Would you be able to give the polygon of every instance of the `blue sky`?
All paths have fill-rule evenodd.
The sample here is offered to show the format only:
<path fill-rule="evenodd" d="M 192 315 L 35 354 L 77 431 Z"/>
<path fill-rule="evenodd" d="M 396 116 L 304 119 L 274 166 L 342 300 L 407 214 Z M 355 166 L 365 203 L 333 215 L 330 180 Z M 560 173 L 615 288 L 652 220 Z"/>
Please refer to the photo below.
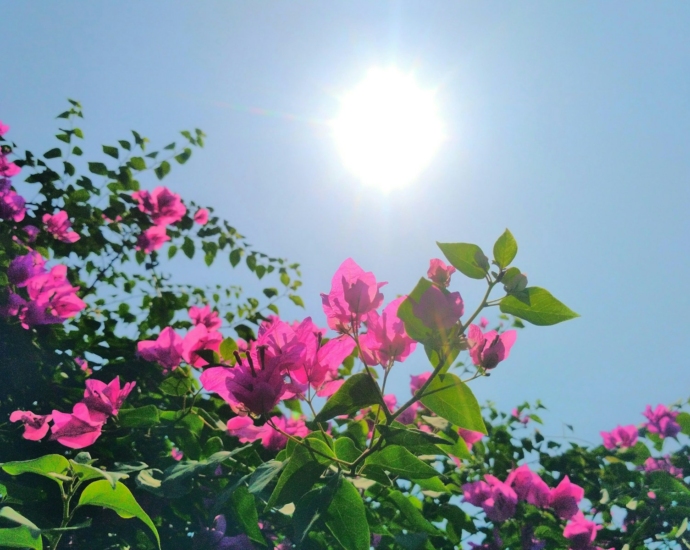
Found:
<path fill-rule="evenodd" d="M 690 213 L 690 5 L 686 3 L 612 2 L 214 2 L 0 2 L 3 21 L 3 84 L 0 88 L 0 118 L 13 127 L 9 138 L 32 150 L 47 150 L 68 96 L 84 103 L 87 144 L 92 152 L 135 129 L 164 146 L 182 129 L 200 127 L 208 134 L 207 146 L 185 166 L 174 170 L 165 183 L 185 198 L 212 205 L 261 250 L 302 263 L 307 313 L 323 324 L 319 292 L 328 292 L 333 271 L 348 255 L 387 284 L 386 297 L 408 292 L 438 254 L 434 242 L 476 242 L 487 251 L 507 226 L 521 244 L 516 264 L 529 275 L 530 283 L 547 288 L 583 317 L 554 327 L 522 330 L 509 360 L 473 387 L 481 401 L 490 399 L 506 410 L 525 400 L 542 399 L 549 409 L 546 434 L 561 435 L 563 422 L 574 425 L 578 436 L 597 442 L 599 430 L 641 421 L 644 406 L 689 397 L 690 379 L 687 350 Z M 326 123 L 338 113 L 338 94 L 352 88 L 375 66 L 413 70 L 421 85 L 438 89 L 438 105 L 450 138 L 415 185 L 388 195 L 363 187 L 343 169 Z M 234 270 L 179 264 L 181 279 L 232 284 L 243 281 Z M 392 388 L 406 396 L 408 375 L 426 370 L 421 352 L 397 369 Z M 461 292 L 469 309 L 479 298 L 482 284 L 456 277 L 453 287 Z M 290 317 L 304 314 L 287 308 Z"/>

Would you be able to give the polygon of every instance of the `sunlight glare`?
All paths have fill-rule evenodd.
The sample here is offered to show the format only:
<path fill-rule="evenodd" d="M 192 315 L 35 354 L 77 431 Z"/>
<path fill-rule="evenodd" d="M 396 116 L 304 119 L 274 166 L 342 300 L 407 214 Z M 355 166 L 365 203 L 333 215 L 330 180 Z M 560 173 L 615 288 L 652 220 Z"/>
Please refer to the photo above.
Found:
<path fill-rule="evenodd" d="M 436 111 L 435 92 L 419 88 L 412 77 L 393 69 L 372 69 L 362 83 L 341 98 L 341 110 L 333 126 L 335 139 L 346 167 L 356 174 L 365 184 L 378 187 L 386 191 L 406 185 L 419 176 L 433 157 L 444 138 L 443 128 Z"/>

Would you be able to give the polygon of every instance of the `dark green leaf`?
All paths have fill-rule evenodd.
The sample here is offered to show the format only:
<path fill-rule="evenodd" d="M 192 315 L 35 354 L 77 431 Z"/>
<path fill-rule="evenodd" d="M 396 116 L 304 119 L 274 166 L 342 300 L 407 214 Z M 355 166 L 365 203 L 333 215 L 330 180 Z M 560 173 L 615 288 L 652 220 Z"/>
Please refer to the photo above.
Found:
<path fill-rule="evenodd" d="M 116 159 L 120 158 L 119 157 L 119 150 L 115 147 L 103 145 L 102 148 L 104 153 Z"/>
<path fill-rule="evenodd" d="M 342 479 L 340 486 L 335 493 L 326 514 L 326 524 L 333 535 L 346 550 L 370 550 L 370 533 L 363 501 L 355 487 L 347 479 Z"/>
<path fill-rule="evenodd" d="M 488 270 L 479 259 L 485 256 L 480 247 L 474 244 L 464 243 L 437 243 L 437 244 L 448 260 L 455 268 L 468 277 L 475 279 L 484 279 Z"/>
<path fill-rule="evenodd" d="M 118 416 L 118 421 L 122 427 L 131 428 L 148 428 L 156 425 L 160 423 L 159 410 L 155 405 L 145 405 L 147 406 L 130 409 L 120 409 Z"/>
<path fill-rule="evenodd" d="M 365 468 L 370 465 L 380 467 L 394 475 L 399 475 L 409 479 L 421 479 L 438 476 L 439 474 L 433 467 L 422 461 L 402 446 L 395 445 L 391 445 L 369 456 L 365 461 Z"/>
<path fill-rule="evenodd" d="M 44 153 L 44 157 L 48 159 L 56 158 L 61 156 L 62 152 L 60 148 L 54 148 Z"/>
<path fill-rule="evenodd" d="M 102 163 L 98 162 L 88 162 L 89 171 L 95 174 L 105 176 L 108 172 L 106 165 Z"/>
<path fill-rule="evenodd" d="M 487 431 L 482 418 L 480 406 L 470 388 L 459 379 L 456 375 L 448 373 L 439 375 L 435 377 L 425 391 L 425 395 L 421 400 L 422 404 L 441 417 L 446 419 L 456 426 L 486 434 Z"/>
<path fill-rule="evenodd" d="M 282 462 L 275 460 L 270 460 L 258 466 L 251 476 L 248 482 L 248 489 L 251 494 L 260 494 L 276 477 L 282 470 L 286 462 Z"/>
<path fill-rule="evenodd" d="M 195 246 L 193 241 L 188 237 L 185 237 L 182 247 L 181 247 L 185 255 L 189 258 L 193 258 L 195 250 Z"/>
<path fill-rule="evenodd" d="M 322 422 L 341 415 L 348 415 L 368 406 L 381 404 L 381 398 L 379 390 L 375 383 L 367 373 L 359 373 L 348 378 L 335 394 L 330 397 L 322 409 L 315 417 L 315 422 Z"/>
<path fill-rule="evenodd" d="M 537 287 L 527 287 L 519 296 L 509 295 L 504 297 L 500 303 L 500 310 L 504 313 L 514 315 L 537 326 L 547 326 L 552 325 L 578 317 L 579 315 L 571 310 L 565 305 L 550 294 L 547 290 Z"/>
<path fill-rule="evenodd" d="M 411 528 L 416 531 L 428 533 L 434 535 L 439 534 L 438 529 L 431 524 L 423 515 L 421 511 L 412 503 L 411 498 L 419 502 L 414 496 L 406 497 L 400 491 L 394 490 L 387 495 L 404 517 Z"/>
<path fill-rule="evenodd" d="M 253 541 L 265 546 L 265 542 L 258 525 L 258 514 L 254 495 L 249 492 L 246 486 L 240 485 L 230 496 L 234 516 L 237 523 L 245 534 Z"/>
<path fill-rule="evenodd" d="M 241 259 L 241 250 L 239 249 L 233 249 L 229 256 L 229 260 L 232 266 L 235 267 L 237 266 Z"/>
<path fill-rule="evenodd" d="M 167 395 L 180 396 L 187 394 L 193 386 L 193 379 L 185 374 L 183 370 L 178 368 L 174 371 L 166 378 L 162 382 L 159 387 L 160 391 Z"/>
<path fill-rule="evenodd" d="M 143 158 L 139 157 L 133 157 L 129 159 L 128 163 L 131 168 L 137 171 L 142 171 L 146 169 L 146 164 Z"/>
<path fill-rule="evenodd" d="M 136 517 L 146 524 L 152 531 L 158 543 L 158 547 L 160 550 L 160 539 L 156 528 L 150 518 L 144 511 L 126 486 L 118 482 L 114 489 L 110 486 L 109 482 L 105 480 L 93 482 L 86 487 L 82 493 L 79 500 L 79 506 L 89 505 L 105 507 L 113 510 L 121 517 L 126 518 Z"/>
<path fill-rule="evenodd" d="M 161 180 L 170 172 L 170 164 L 166 161 L 162 161 L 159 166 L 158 165 L 155 169 L 155 173 L 158 179 Z"/>
<path fill-rule="evenodd" d="M 516 255 L 518 250 L 518 246 L 516 241 L 510 231 L 507 228 L 504 233 L 500 236 L 494 245 L 493 250 L 495 261 L 501 269 L 505 269 L 512 262 Z"/>
<path fill-rule="evenodd" d="M 334 446 L 335 454 L 340 459 L 352 463 L 361 455 L 361 451 L 357 449 L 352 439 L 348 437 L 340 437 L 334 441 Z"/>

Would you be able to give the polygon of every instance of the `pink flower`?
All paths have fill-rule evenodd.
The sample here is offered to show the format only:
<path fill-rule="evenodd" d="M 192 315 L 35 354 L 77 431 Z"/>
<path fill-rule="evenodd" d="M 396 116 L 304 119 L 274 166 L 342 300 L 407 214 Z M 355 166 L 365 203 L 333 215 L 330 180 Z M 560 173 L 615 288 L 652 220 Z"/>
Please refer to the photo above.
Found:
<path fill-rule="evenodd" d="M 549 505 L 550 489 L 537 473 L 533 472 L 527 465 L 522 465 L 509 474 L 506 481 L 515 491 L 519 499 L 527 502 L 530 504 L 543 508 Z"/>
<path fill-rule="evenodd" d="M 444 288 L 449 286 L 451 275 L 457 271 L 455 267 L 446 265 L 441 259 L 432 259 L 430 262 L 430 266 L 427 275 L 429 279 L 439 286 Z"/>
<path fill-rule="evenodd" d="M 530 421 L 530 417 L 526 415 L 522 415 L 518 408 L 514 408 L 511 412 L 511 416 L 514 418 L 519 422 L 525 425 Z"/>
<path fill-rule="evenodd" d="M 419 375 L 411 375 L 410 378 L 411 379 L 410 384 L 410 390 L 413 395 L 422 388 L 422 387 L 427 381 L 430 377 L 432 373 L 429 371 L 423 373 Z"/>
<path fill-rule="evenodd" d="M 9 189 L 3 192 L 0 192 L 0 218 L 19 222 L 23 220 L 26 212 L 25 205 L 25 199 L 21 196 L 17 194 L 14 190 Z"/>
<path fill-rule="evenodd" d="M 683 470 L 673 465 L 670 460 L 670 456 L 664 456 L 663 458 L 657 458 L 649 457 L 645 462 L 642 468 L 647 474 L 654 471 L 664 471 L 677 478 L 683 479 Z"/>
<path fill-rule="evenodd" d="M 463 485 L 464 500 L 476 506 L 480 506 L 484 511 L 488 519 L 492 521 L 504 521 L 510 518 L 515 514 L 518 497 L 514 490 L 506 483 L 502 482 L 490 474 L 484 476 L 485 481 L 479 481 Z"/>
<path fill-rule="evenodd" d="M 570 482 L 566 475 L 556 488 L 551 489 L 549 497 L 549 504 L 560 518 L 565 519 L 571 519 L 578 511 L 578 505 L 584 496 L 584 488 Z"/>
<path fill-rule="evenodd" d="M 415 421 L 417 412 L 419 408 L 419 404 L 420 403 L 416 402 L 406 409 L 397 417 L 397 421 L 402 424 L 409 425 Z M 469 444 L 468 448 L 472 446 Z"/>
<path fill-rule="evenodd" d="M 481 329 L 485 329 L 488 326 L 489 322 L 485 317 L 481 317 L 480 320 L 479 325 Z"/>
<path fill-rule="evenodd" d="M 67 279 L 67 268 L 63 265 L 56 265 L 49 272 L 33 276 L 26 281 L 27 290 L 31 301 L 19 306 L 18 314 L 24 327 L 38 325 L 59 323 L 75 315 L 86 307 L 85 303 L 75 295 L 79 287 L 72 287 Z"/>
<path fill-rule="evenodd" d="M 21 170 L 17 165 L 9 161 L 4 154 L 0 154 L 0 177 L 9 178 L 19 173 Z"/>
<path fill-rule="evenodd" d="M 471 451 L 473 444 L 479 441 L 484 437 L 483 433 L 475 431 L 462 428 L 458 428 L 458 433 L 465 443 L 469 451 Z"/>
<path fill-rule="evenodd" d="M 369 312 L 366 323 L 367 329 L 366 334 L 360 336 L 359 341 L 364 362 L 368 365 L 373 366 L 379 364 L 386 368 L 392 366 L 393 361 L 403 362 L 415 348 L 416 342 L 409 337 L 405 331 L 404 323 L 397 315 L 398 309 L 407 296 L 403 296 L 391 302 L 383 311 L 380 317 L 376 311 Z"/>
<path fill-rule="evenodd" d="M 226 380 L 226 387 L 231 396 L 247 411 L 259 415 L 270 412 L 280 400 L 286 389 L 284 375 L 281 371 L 279 358 L 266 354 L 262 359 L 259 354 L 257 362 L 251 353 L 247 353 L 245 362 L 240 363 L 230 370 L 231 374 Z"/>
<path fill-rule="evenodd" d="M 194 214 L 194 215 L 193 219 L 195 223 L 197 223 L 201 225 L 205 225 L 208 221 L 209 217 L 209 213 L 207 209 L 201 208 Z"/>
<path fill-rule="evenodd" d="M 378 290 L 387 283 L 377 283 L 374 274 L 370 272 L 365 272 L 349 257 L 341 265 L 336 272 L 332 280 L 331 290 L 329 294 L 321 294 L 323 308 L 326 315 L 329 327 L 340 332 L 348 332 L 353 329 L 358 330 L 359 326 L 365 315 L 379 307 L 383 301 L 383 294 Z"/>
<path fill-rule="evenodd" d="M 412 299 L 413 307 L 413 312 L 416 317 L 421 320 L 426 327 L 438 330 L 451 328 L 456 324 L 464 312 L 464 304 L 459 292 L 450 293 L 446 290 L 434 285 L 428 288 L 422 295 L 417 304 Z"/>
<path fill-rule="evenodd" d="M 637 443 L 638 437 L 638 431 L 637 427 L 633 425 L 623 426 L 618 425 L 615 429 L 610 432 L 599 432 L 603 439 L 604 448 L 611 450 L 618 448 L 625 449 L 633 446 Z"/>
<path fill-rule="evenodd" d="M 158 226 L 163 226 L 176 223 L 182 219 L 186 212 L 186 208 L 182 202 L 179 195 L 173 193 L 167 188 L 163 186 L 159 186 L 150 193 L 147 191 L 137 191 L 131 195 L 139 204 L 139 210 L 150 215 L 153 223 Z"/>
<path fill-rule="evenodd" d="M 7 270 L 7 275 L 10 282 L 18 287 L 23 287 L 27 286 L 29 279 L 33 278 L 46 272 L 45 267 L 45 260 L 39 252 L 31 251 L 23 256 L 19 256 L 12 260 Z"/>
<path fill-rule="evenodd" d="M 199 324 L 187 333 L 182 343 L 182 356 L 187 363 L 196 368 L 200 368 L 209 364 L 206 360 L 197 353 L 203 350 L 210 350 L 218 352 L 223 338 L 221 333 L 213 331 L 209 331 L 205 325 Z"/>
<path fill-rule="evenodd" d="M 31 243 L 35 241 L 37 237 L 40 232 L 40 229 L 32 225 L 27 225 L 22 228 L 22 230 L 26 233 L 27 237 L 27 241 Z"/>
<path fill-rule="evenodd" d="M 664 405 L 660 404 L 654 410 L 648 405 L 643 415 L 650 421 L 645 426 L 649 432 L 659 434 L 660 438 L 672 437 L 676 437 L 681 430 L 680 425 L 675 421 L 678 415 L 678 411 L 671 411 Z"/>
<path fill-rule="evenodd" d="M 7 124 L 6 126 L 1 120 L 0 122 L 0 136 L 2 136 L 8 132 L 10 128 Z"/>
<path fill-rule="evenodd" d="M 21 421 L 24 425 L 24 432 L 23 437 L 28 440 L 37 441 L 41 439 L 46 435 L 49 428 L 48 422 L 52 420 L 52 415 L 37 415 L 30 411 L 22 411 L 18 410 L 11 413 L 9 420 L 13 422 Z"/>
<path fill-rule="evenodd" d="M 145 360 L 158 363 L 167 371 L 173 370 L 179 366 L 182 359 L 182 350 L 183 340 L 170 326 L 163 329 L 155 341 L 150 340 L 137 342 L 137 350 L 140 356 Z"/>
<path fill-rule="evenodd" d="M 213 331 L 218 329 L 222 326 L 222 322 L 217 312 L 211 310 L 209 304 L 204 307 L 192 306 L 189 310 L 189 316 L 195 326 L 196 325 L 202 324 L 206 326 L 208 330 Z"/>
<path fill-rule="evenodd" d="M 596 534 L 602 527 L 593 522 L 586 519 L 580 510 L 566 526 L 562 535 L 569 540 L 572 550 L 582 550 L 589 549 L 596 538 Z"/>
<path fill-rule="evenodd" d="M 499 335 L 496 331 L 490 331 L 484 334 L 479 326 L 472 324 L 469 329 L 467 338 L 470 346 L 470 355 L 474 364 L 485 369 L 492 369 L 496 367 L 498 363 L 508 358 L 510 350 L 515 342 L 517 335 L 516 330 L 509 330 Z"/>
<path fill-rule="evenodd" d="M 205 390 L 217 394 L 230 405 L 233 411 L 238 414 L 246 414 L 246 410 L 242 408 L 242 406 L 229 390 L 229 381 L 234 377 L 234 369 L 222 367 L 213 367 L 204 370 L 200 377 L 200 382 Z"/>
<path fill-rule="evenodd" d="M 135 386 L 136 382 L 126 383 L 121 390 L 119 377 L 115 377 L 108 385 L 99 380 L 91 379 L 86 381 L 86 387 L 83 402 L 88 408 L 92 417 L 98 419 L 100 414 L 103 422 L 107 417 L 111 415 L 116 416 L 123 402 Z"/>
<path fill-rule="evenodd" d="M 53 215 L 45 214 L 42 219 L 46 229 L 53 237 L 60 241 L 68 243 L 73 243 L 80 239 L 80 236 L 75 232 L 71 230 L 71 224 L 65 211 L 62 210 Z"/>
<path fill-rule="evenodd" d="M 75 357 L 74 360 L 75 362 L 86 375 L 86 376 L 90 376 L 93 372 L 91 368 L 88 366 L 88 362 L 84 359 L 80 357 Z"/>
<path fill-rule="evenodd" d="M 288 438 L 272 427 L 268 422 L 262 426 L 258 427 L 254 425 L 253 420 L 247 416 L 239 416 L 231 419 L 227 422 L 227 427 L 229 434 L 239 438 L 240 442 L 245 443 L 260 440 L 263 446 L 268 449 L 274 451 L 278 451 L 286 446 Z M 275 426 L 286 434 L 298 437 L 305 437 L 309 432 L 303 420 L 299 419 L 287 418 L 280 416 L 273 416 L 271 421 Z"/>
<path fill-rule="evenodd" d="M 161 225 L 155 225 L 146 230 L 138 236 L 135 248 L 136 250 L 140 250 L 147 254 L 159 249 L 163 246 L 164 243 L 170 240 L 170 238 L 167 234 L 165 226 Z"/>
<path fill-rule="evenodd" d="M 73 412 L 70 414 L 54 410 L 52 414 L 53 422 L 50 440 L 56 440 L 64 446 L 76 449 L 87 447 L 95 442 L 101 434 L 103 422 L 92 414 L 84 403 L 77 403 L 73 408 Z"/>
<path fill-rule="evenodd" d="M 176 461 L 181 461 L 184 456 L 183 452 L 178 449 L 174 447 L 171 450 L 171 457 Z"/>

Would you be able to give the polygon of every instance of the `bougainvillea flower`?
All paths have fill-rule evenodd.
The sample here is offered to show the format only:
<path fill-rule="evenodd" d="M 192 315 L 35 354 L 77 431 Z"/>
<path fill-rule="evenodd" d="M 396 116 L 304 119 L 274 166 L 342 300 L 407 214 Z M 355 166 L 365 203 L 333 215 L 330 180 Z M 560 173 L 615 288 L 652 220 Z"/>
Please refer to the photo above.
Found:
<path fill-rule="evenodd" d="M 86 381 L 86 387 L 83 402 L 90 410 L 92 417 L 98 418 L 98 414 L 103 415 L 103 422 L 110 415 L 116 416 L 120 408 L 124 401 L 135 386 L 137 382 L 132 382 L 126 383 L 121 389 L 119 377 L 115 377 L 108 385 L 99 380 L 91 379 Z"/>
<path fill-rule="evenodd" d="M 17 165 L 9 161 L 4 154 L 0 154 L 0 177 L 9 178 L 19 173 L 21 170 Z"/>
<path fill-rule="evenodd" d="M 224 515 L 217 515 L 214 520 L 214 524 L 212 528 L 205 528 L 195 533 L 193 540 L 193 550 L 253 550 L 254 547 L 248 537 L 244 534 L 236 536 L 225 536 L 227 525 Z"/>
<path fill-rule="evenodd" d="M 53 424 L 51 428 L 51 433 L 50 440 L 56 440 L 64 446 L 76 449 L 87 447 L 95 442 L 101 434 L 103 422 L 95 418 L 84 403 L 76 403 L 73 408 L 73 412 L 70 414 L 54 410 L 52 414 Z"/>
<path fill-rule="evenodd" d="M 469 328 L 467 339 L 470 346 L 469 352 L 473 362 L 476 366 L 480 366 L 486 369 L 492 369 L 496 367 L 498 363 L 508 358 L 510 350 L 515 342 L 517 337 L 517 331 L 513 330 L 509 330 L 499 335 L 496 331 L 490 331 L 484 334 L 479 326 L 472 324 Z"/>
<path fill-rule="evenodd" d="M 76 292 L 80 288 L 71 286 L 67 278 L 67 267 L 63 265 L 56 265 L 49 272 L 29 278 L 26 285 L 31 302 L 29 302 L 25 310 L 19 312 L 23 324 L 29 326 L 62 322 L 66 319 L 74 316 L 86 307 L 86 303 L 76 296 Z"/>
<path fill-rule="evenodd" d="M 436 258 L 431 260 L 430 261 L 430 266 L 427 273 L 427 277 L 433 282 L 439 286 L 444 288 L 449 286 L 451 275 L 457 271 L 455 267 L 446 265 L 442 260 Z"/>
<path fill-rule="evenodd" d="M 397 312 L 401 304 L 407 297 L 403 296 L 391 302 L 380 315 L 375 310 L 369 313 L 366 320 L 367 332 L 359 337 L 360 348 L 364 362 L 368 365 L 373 366 L 379 364 L 385 367 L 391 366 L 394 361 L 403 362 L 415 348 L 416 342 L 407 335 L 403 321 L 398 317 Z"/>
<path fill-rule="evenodd" d="M 0 194 L 0 219 L 12 220 L 16 222 L 21 222 L 24 218 L 26 213 L 25 202 L 24 198 L 13 190 L 9 190 Z"/>
<path fill-rule="evenodd" d="M 481 316 L 479 324 L 480 328 L 484 329 L 488 326 L 489 322 L 487 318 Z"/>
<path fill-rule="evenodd" d="M 419 409 L 419 402 L 415 402 L 401 413 L 399 415 L 396 420 L 400 423 L 407 425 L 411 424 L 415 421 L 418 409 Z"/>
<path fill-rule="evenodd" d="M 656 433 L 662 438 L 669 437 L 676 437 L 681 430 L 681 428 L 676 419 L 678 412 L 669 410 L 664 404 L 660 404 L 653 411 L 649 404 L 643 414 L 649 421 L 645 426 L 649 432 Z"/>
<path fill-rule="evenodd" d="M 180 365 L 182 358 L 182 348 L 183 340 L 170 326 L 163 329 L 155 341 L 151 340 L 137 342 L 137 350 L 140 356 L 145 360 L 158 363 L 167 371 L 173 370 Z"/>
<path fill-rule="evenodd" d="M 527 415 L 522 415 L 521 411 L 518 408 L 514 408 L 511 412 L 511 416 L 517 420 L 519 422 L 525 425 L 530 421 L 530 417 Z"/>
<path fill-rule="evenodd" d="M 22 230 L 27 236 L 27 240 L 31 243 L 35 241 L 41 230 L 37 227 L 32 225 L 27 225 L 22 228 Z"/>
<path fill-rule="evenodd" d="M 86 375 L 86 376 L 90 376 L 93 372 L 91 368 L 89 367 L 88 362 L 84 359 L 80 357 L 75 357 L 74 360 L 75 362 Z"/>
<path fill-rule="evenodd" d="M 53 215 L 49 214 L 44 214 L 42 220 L 48 233 L 58 240 L 68 243 L 73 243 L 80 239 L 79 235 L 71 229 L 71 223 L 68 218 L 67 212 L 62 210 Z"/>
<path fill-rule="evenodd" d="M 0 136 L 2 136 L 8 132 L 10 128 L 9 126 L 0 121 Z"/>
<path fill-rule="evenodd" d="M 251 353 L 246 355 L 246 360 L 231 369 L 232 376 L 226 379 L 227 390 L 241 406 L 249 412 L 259 415 L 269 412 L 278 404 L 286 389 L 284 375 L 281 370 L 279 358 L 266 355 L 256 365 Z"/>
<path fill-rule="evenodd" d="M 48 422 L 52 420 L 52 415 L 37 415 L 30 411 L 22 411 L 18 410 L 11 413 L 9 420 L 12 422 L 16 422 L 21 421 L 24 425 L 24 429 L 23 437 L 28 440 L 37 441 L 41 439 L 46 435 L 49 428 Z"/>
<path fill-rule="evenodd" d="M 592 521 L 586 519 L 581 511 L 578 511 L 568 523 L 564 529 L 563 536 L 569 540 L 571 550 L 585 550 L 590 548 L 596 537 L 597 531 L 603 528 Z"/>
<path fill-rule="evenodd" d="M 230 405 L 234 412 L 241 414 L 246 414 L 245 410 L 241 408 L 240 404 L 230 392 L 228 383 L 234 376 L 234 369 L 222 367 L 213 367 L 204 370 L 200 377 L 200 382 L 205 390 L 217 394 Z"/>
<path fill-rule="evenodd" d="M 222 322 L 217 311 L 212 311 L 209 305 L 207 305 L 202 308 L 197 306 L 193 306 L 189 309 L 188 314 L 194 325 L 204 324 L 210 332 L 218 329 L 222 326 Z"/>
<path fill-rule="evenodd" d="M 208 221 L 209 217 L 209 213 L 207 209 L 201 208 L 194 214 L 194 215 L 193 219 L 195 223 L 202 225 L 205 225 Z"/>
<path fill-rule="evenodd" d="M 239 438 L 241 443 L 246 443 L 260 440 L 263 446 L 268 449 L 274 451 L 278 451 L 286 446 L 288 438 L 275 429 L 268 423 L 258 427 L 254 425 L 253 420 L 247 416 L 240 416 L 230 419 L 227 423 L 227 428 L 229 434 Z M 286 434 L 302 438 L 307 436 L 309 432 L 302 419 L 286 418 L 282 416 L 273 416 L 271 421 L 277 428 Z"/>
<path fill-rule="evenodd" d="M 683 470 L 673 465 L 668 455 L 661 458 L 657 458 L 649 457 L 645 462 L 641 469 L 648 473 L 655 471 L 664 471 L 677 478 L 683 479 Z"/>
<path fill-rule="evenodd" d="M 152 221 L 155 225 L 162 226 L 173 224 L 181 220 L 184 216 L 186 212 L 186 208 L 182 202 L 180 196 L 172 192 L 167 188 L 163 186 L 159 186 L 149 193 L 147 190 L 134 192 L 132 196 L 138 203 L 139 210 L 150 215 Z"/>
<path fill-rule="evenodd" d="M 174 447 L 171 450 L 171 457 L 176 461 L 181 461 L 184 456 L 184 453 L 178 449 Z"/>
<path fill-rule="evenodd" d="M 584 489 L 576 484 L 571 483 L 567 475 L 566 475 L 557 486 L 550 491 L 549 500 L 550 507 L 554 509 L 555 513 L 562 519 L 571 519 L 578 511 L 578 506 L 584 495 Z"/>
<path fill-rule="evenodd" d="M 154 225 L 146 230 L 138 236 L 135 249 L 142 251 L 146 254 L 150 253 L 161 248 L 165 242 L 169 241 L 170 237 L 168 236 L 164 225 Z"/>
<path fill-rule="evenodd" d="M 410 375 L 410 390 L 413 395 L 422 388 L 421 387 L 427 382 L 433 372 L 428 371 L 423 373 L 419 375 Z"/>
<path fill-rule="evenodd" d="M 489 497 L 483 501 L 482 507 L 488 518 L 492 521 L 504 521 L 510 518 L 515 514 L 517 501 L 517 495 L 513 489 L 506 483 L 499 480 L 493 476 L 487 474 L 484 477 L 489 486 Z"/>
<path fill-rule="evenodd" d="M 45 267 L 45 260 L 41 254 L 35 251 L 30 251 L 28 254 L 14 258 L 10 263 L 7 269 L 7 275 L 10 283 L 18 287 L 25 287 L 30 279 L 46 272 Z"/>
<path fill-rule="evenodd" d="M 323 309 L 326 315 L 329 327 L 340 332 L 348 332 L 353 329 L 357 330 L 365 315 L 379 307 L 383 301 L 383 295 L 379 289 L 387 283 L 378 283 L 373 273 L 363 271 L 361 267 L 348 257 L 340 266 L 333 277 L 330 294 L 321 294 Z"/>
<path fill-rule="evenodd" d="M 465 443 L 469 451 L 471 451 L 473 444 L 478 442 L 484 437 L 484 433 L 462 428 L 458 428 L 458 433 Z"/>
<path fill-rule="evenodd" d="M 182 345 L 182 356 L 187 363 L 196 368 L 200 368 L 210 364 L 197 353 L 204 350 L 218 351 L 223 338 L 221 333 L 214 331 L 209 331 L 207 327 L 203 324 L 199 324 L 189 331 L 183 340 Z"/>
<path fill-rule="evenodd" d="M 510 472 L 505 482 L 510 485 L 515 491 L 519 499 L 527 502 L 530 504 L 543 508 L 549 506 L 550 490 L 548 486 L 537 473 L 533 472 L 527 465 L 523 465 Z"/>
<path fill-rule="evenodd" d="M 434 285 L 432 285 L 423 293 L 418 302 L 413 302 L 413 312 L 416 317 L 421 320 L 426 327 L 439 330 L 448 329 L 457 323 L 464 312 L 464 304 L 459 292 L 450 293 L 446 290 Z"/>
<path fill-rule="evenodd" d="M 484 481 L 479 480 L 462 485 L 463 495 L 464 501 L 474 505 L 474 506 L 481 507 L 484 501 L 489 497 L 490 491 L 490 486 Z"/>
<path fill-rule="evenodd" d="M 638 438 L 638 431 L 637 427 L 633 425 L 623 426 L 619 425 L 610 432 L 599 432 L 603 439 L 603 444 L 606 449 L 612 450 L 617 448 L 624 449 L 634 446 L 637 442 Z"/>

